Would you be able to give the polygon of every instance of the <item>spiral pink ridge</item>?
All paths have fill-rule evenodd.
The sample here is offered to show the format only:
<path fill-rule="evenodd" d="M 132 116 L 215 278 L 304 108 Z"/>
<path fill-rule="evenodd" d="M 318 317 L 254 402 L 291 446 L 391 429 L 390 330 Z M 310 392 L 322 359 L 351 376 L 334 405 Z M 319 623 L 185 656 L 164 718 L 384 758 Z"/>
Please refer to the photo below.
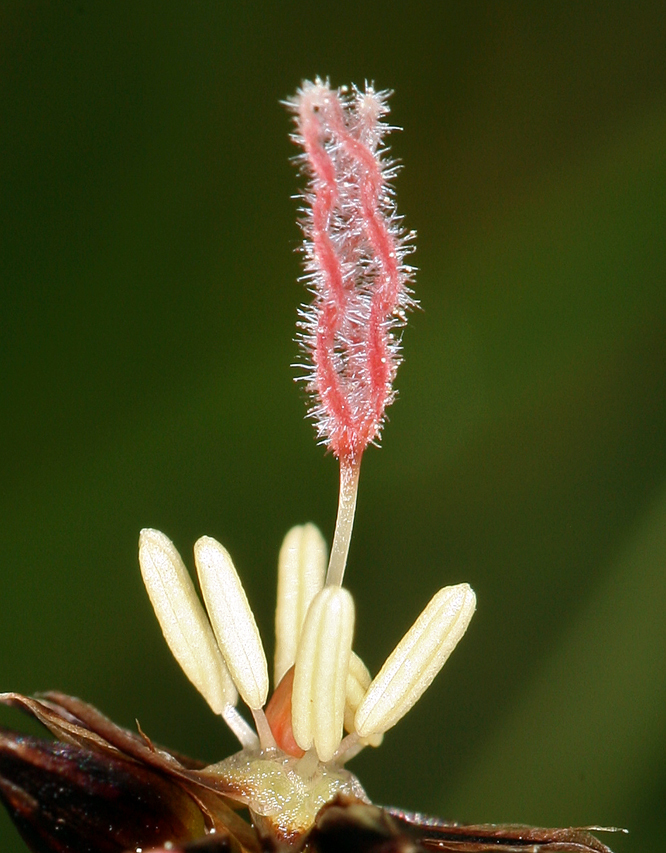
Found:
<path fill-rule="evenodd" d="M 293 138 L 305 151 L 299 159 L 309 182 L 305 191 L 302 225 L 304 235 L 305 279 L 314 296 L 312 304 L 302 308 L 299 321 L 300 341 L 308 359 L 305 387 L 314 396 L 310 411 L 319 437 L 345 465 L 356 465 L 368 443 L 379 440 L 387 406 L 394 400 L 393 381 L 401 359 L 399 329 L 405 324 L 406 312 L 414 303 L 409 286 L 414 271 L 404 260 L 413 249 L 412 234 L 406 235 L 396 211 L 391 183 L 398 165 L 388 158 L 382 139 L 392 128 L 385 124 L 387 92 L 377 92 L 367 84 L 364 90 L 331 89 L 326 81 L 305 82 L 291 102 L 297 127 Z"/>

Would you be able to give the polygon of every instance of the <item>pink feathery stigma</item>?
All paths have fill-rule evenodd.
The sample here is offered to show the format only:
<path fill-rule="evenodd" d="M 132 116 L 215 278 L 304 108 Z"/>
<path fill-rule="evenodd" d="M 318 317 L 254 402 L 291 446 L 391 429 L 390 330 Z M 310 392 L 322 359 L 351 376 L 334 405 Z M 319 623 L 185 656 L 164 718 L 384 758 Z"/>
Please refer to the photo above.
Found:
<path fill-rule="evenodd" d="M 311 361 L 305 381 L 315 400 L 310 410 L 321 441 L 329 446 L 344 467 L 356 467 L 368 443 L 379 439 L 386 407 L 394 400 L 393 382 L 400 360 L 400 341 L 397 329 L 405 323 L 405 311 L 414 303 L 408 286 L 414 270 L 403 261 L 412 248 L 409 235 L 405 235 L 395 208 L 390 182 L 397 170 L 381 143 L 390 128 L 381 119 L 388 113 L 387 92 L 377 92 L 366 84 L 365 91 L 332 88 L 320 79 L 305 83 L 291 102 L 297 126 L 293 139 L 303 148 L 302 169 L 308 178 L 303 221 L 306 279 L 314 296 L 313 304 L 303 309 L 299 323 L 303 348 Z"/>

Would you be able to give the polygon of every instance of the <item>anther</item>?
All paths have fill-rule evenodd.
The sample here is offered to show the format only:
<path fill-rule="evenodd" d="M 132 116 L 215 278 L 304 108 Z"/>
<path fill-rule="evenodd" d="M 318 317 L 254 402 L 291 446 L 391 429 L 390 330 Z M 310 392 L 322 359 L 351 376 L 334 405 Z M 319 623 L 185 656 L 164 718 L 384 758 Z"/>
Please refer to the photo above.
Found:
<path fill-rule="evenodd" d="M 316 595 L 309 609 L 303 628 L 296 659 L 292 700 L 292 723 L 295 740 L 305 752 L 314 746 L 321 762 L 332 760 L 342 740 L 347 681 L 354 626 L 354 604 L 348 591 L 336 586 L 327 586 Z"/>
<path fill-rule="evenodd" d="M 168 646 L 186 675 L 203 696 L 216 714 L 224 714 L 225 709 L 236 704 L 237 693 L 214 636 L 211 626 L 196 592 L 191 578 L 178 552 L 170 540 L 161 532 L 151 529 L 143 529 L 140 534 L 139 547 L 139 560 L 144 583 Z"/>
<path fill-rule="evenodd" d="M 306 524 L 292 528 L 287 534 L 280 551 L 278 562 L 278 585 L 275 623 L 276 643 L 274 669 L 274 683 L 278 685 L 285 674 L 294 664 L 301 631 L 310 603 L 323 586 L 327 560 L 327 549 L 325 541 L 315 525 Z"/>
<path fill-rule="evenodd" d="M 389 657 L 370 686 L 355 715 L 355 730 L 361 738 L 388 731 L 413 706 L 430 684 L 466 631 L 476 606 L 475 594 L 466 583 L 445 587 L 435 595 Z"/>
<path fill-rule="evenodd" d="M 268 676 L 266 659 L 257 626 L 242 585 L 229 554 L 223 546 L 211 537 L 202 537 L 195 544 L 194 549 L 196 566 L 205 603 L 219 646 L 232 678 L 241 696 L 251 710 L 260 709 L 265 703 L 268 691 Z"/>

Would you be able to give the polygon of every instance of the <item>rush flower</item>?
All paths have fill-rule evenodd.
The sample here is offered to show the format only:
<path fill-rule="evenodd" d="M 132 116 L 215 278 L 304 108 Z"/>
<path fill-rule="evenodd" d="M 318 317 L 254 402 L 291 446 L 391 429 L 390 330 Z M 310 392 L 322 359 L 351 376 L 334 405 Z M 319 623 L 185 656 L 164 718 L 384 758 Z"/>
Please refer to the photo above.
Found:
<path fill-rule="evenodd" d="M 276 620 L 275 691 L 268 705 L 267 662 L 256 623 L 229 553 L 215 540 L 205 536 L 194 545 L 195 563 L 207 610 L 206 614 L 178 553 L 164 534 L 149 529 L 141 533 L 139 553 L 143 578 L 167 642 L 188 677 L 239 738 L 244 750 L 205 771 L 224 780 L 227 795 L 248 806 L 255 821 L 281 841 L 302 836 L 313 824 L 318 811 L 338 794 L 368 801 L 358 780 L 343 765 L 367 744 L 378 745 L 384 733 L 399 721 L 425 690 L 464 633 L 474 611 L 475 597 L 467 583 L 445 588 L 436 594 L 374 679 L 352 649 L 355 607 L 350 593 L 339 585 L 325 583 L 326 546 L 318 530 L 311 524 L 291 529 L 279 554 Z M 254 717 L 256 732 L 248 726 L 235 707 L 239 695 Z"/>
<path fill-rule="evenodd" d="M 305 379 L 318 436 L 340 461 L 340 499 L 331 555 L 320 532 L 310 523 L 291 529 L 279 552 L 272 695 L 269 700 L 269 668 L 256 621 L 230 555 L 218 541 L 204 535 L 193 547 L 201 598 L 177 549 L 162 532 L 145 528 L 139 538 L 139 562 L 146 589 L 165 638 L 185 674 L 240 741 L 241 751 L 209 767 L 154 745 L 143 732 L 127 732 L 81 701 L 54 692 L 35 698 L 3 693 L 0 701 L 20 707 L 43 723 L 58 739 L 54 742 L 0 731 L 0 793 L 30 848 L 36 851 L 236 851 L 240 853 L 292 849 L 324 853 L 342 849 L 368 853 L 507 850 L 610 852 L 584 829 L 549 830 L 518 826 L 460 826 L 374 806 L 346 763 L 366 746 L 377 746 L 423 694 L 466 631 L 477 604 L 473 590 L 464 582 L 438 590 L 373 678 L 353 648 L 355 609 L 352 597 L 343 585 L 362 456 L 368 444 L 378 442 L 400 357 L 399 330 L 413 301 L 409 287 L 413 271 L 404 261 L 412 246 L 396 212 L 390 183 L 397 169 L 384 148 L 388 92 L 335 89 L 318 79 L 304 84 L 289 104 L 297 124 L 293 139 L 302 147 L 301 166 L 308 179 L 303 214 L 305 269 L 314 302 L 299 315 L 301 343 L 308 361 Z M 237 708 L 240 698 L 248 710 L 254 725 Z M 236 813 L 246 807 L 251 823 Z"/>

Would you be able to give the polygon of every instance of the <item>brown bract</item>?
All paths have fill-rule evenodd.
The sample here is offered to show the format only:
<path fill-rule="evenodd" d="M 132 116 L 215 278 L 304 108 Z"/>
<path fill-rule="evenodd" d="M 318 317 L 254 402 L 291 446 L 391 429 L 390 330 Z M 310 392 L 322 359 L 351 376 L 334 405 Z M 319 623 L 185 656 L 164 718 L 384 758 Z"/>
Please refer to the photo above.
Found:
<path fill-rule="evenodd" d="M 260 848 L 255 830 L 232 809 L 239 807 L 226 797 L 223 780 L 206 778 L 202 764 L 154 745 L 148 738 L 117 726 L 96 709 L 78 699 L 50 691 L 36 699 L 8 692 L 0 697 L 4 704 L 16 706 L 37 719 L 59 740 L 54 742 L 0 730 L 0 793 L 26 842 L 33 851 L 121 851 L 153 848 L 172 842 L 172 850 L 189 850 L 188 843 L 211 833 L 225 848 L 245 853 L 256 853 Z"/>
<path fill-rule="evenodd" d="M 236 812 L 232 786 L 221 777 L 209 775 L 201 763 L 155 745 L 143 734 L 125 730 L 79 699 L 53 692 L 32 698 L 13 693 L 0 695 L 2 703 L 17 707 L 39 720 L 58 740 L 52 741 L 0 729 L 0 794 L 28 847 L 37 853 L 118 853 L 141 850 L 145 853 L 253 853 L 286 849 L 279 839 L 261 835 Z M 340 796 L 321 810 L 312 828 L 290 844 L 292 849 L 324 853 L 425 853 L 430 850 L 466 853 L 500 850 L 504 853 L 610 853 L 609 849 L 583 828 L 547 829 L 509 825 L 464 826 L 383 808 Z"/>

